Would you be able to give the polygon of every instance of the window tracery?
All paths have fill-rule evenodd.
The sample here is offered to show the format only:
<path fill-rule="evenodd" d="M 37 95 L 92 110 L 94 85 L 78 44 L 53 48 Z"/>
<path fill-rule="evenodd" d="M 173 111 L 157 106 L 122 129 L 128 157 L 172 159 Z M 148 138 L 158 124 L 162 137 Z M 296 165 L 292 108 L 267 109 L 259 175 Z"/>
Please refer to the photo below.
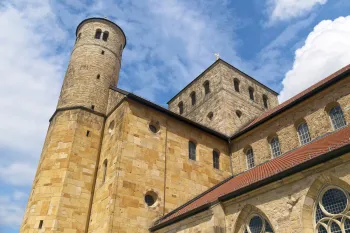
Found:
<path fill-rule="evenodd" d="M 274 232 L 270 224 L 266 219 L 259 215 L 255 214 L 248 220 L 249 221 L 245 224 L 245 228 L 244 233 L 274 233 Z"/>

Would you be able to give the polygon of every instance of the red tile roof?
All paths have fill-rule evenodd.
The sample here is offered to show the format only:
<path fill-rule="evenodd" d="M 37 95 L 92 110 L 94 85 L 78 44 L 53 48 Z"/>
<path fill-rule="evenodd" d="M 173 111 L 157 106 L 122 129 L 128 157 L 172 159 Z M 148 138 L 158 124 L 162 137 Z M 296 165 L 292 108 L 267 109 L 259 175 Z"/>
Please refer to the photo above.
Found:
<path fill-rule="evenodd" d="M 227 194 L 238 191 L 263 181 L 275 175 L 289 170 L 290 169 L 309 161 L 316 159 L 327 153 L 335 150 L 350 144 L 350 128 L 348 126 L 344 128 L 326 135 L 321 138 L 317 139 L 306 145 L 302 146 L 279 157 L 262 164 L 229 179 L 225 182 L 202 194 L 175 210 L 164 216 L 163 218 L 159 219 L 155 226 L 168 222 L 176 217 L 183 215 L 199 207 L 218 200 L 218 198 L 222 197 Z"/>
<path fill-rule="evenodd" d="M 345 74 L 350 71 L 350 64 L 349 64 L 331 75 L 320 81 L 310 87 L 279 105 L 265 112 L 254 120 L 249 124 L 234 135 L 231 137 L 233 138 L 240 135 L 251 128 L 252 128 L 258 125 L 266 120 L 271 116 L 277 113 L 278 113 L 288 107 L 292 106 L 301 100 L 306 96 L 311 93 L 315 90 L 324 86 L 328 86 L 330 82 L 335 81 L 333 80 L 343 74 Z"/>

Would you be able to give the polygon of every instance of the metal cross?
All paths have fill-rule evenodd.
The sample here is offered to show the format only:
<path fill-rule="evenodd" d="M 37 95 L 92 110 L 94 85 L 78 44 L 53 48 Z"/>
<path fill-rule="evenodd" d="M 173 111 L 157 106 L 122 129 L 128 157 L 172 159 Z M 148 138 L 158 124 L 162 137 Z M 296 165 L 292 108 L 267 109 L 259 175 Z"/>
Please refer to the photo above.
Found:
<path fill-rule="evenodd" d="M 220 56 L 220 54 L 218 53 L 214 53 L 214 54 L 216 58 L 216 60 L 218 60 Z"/>

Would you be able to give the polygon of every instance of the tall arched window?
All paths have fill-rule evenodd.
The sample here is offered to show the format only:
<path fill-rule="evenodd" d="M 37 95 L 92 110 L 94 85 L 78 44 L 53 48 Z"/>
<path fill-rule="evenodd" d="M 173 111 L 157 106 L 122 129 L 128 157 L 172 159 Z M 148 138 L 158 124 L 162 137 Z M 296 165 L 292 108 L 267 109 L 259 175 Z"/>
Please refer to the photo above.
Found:
<path fill-rule="evenodd" d="M 95 39 L 100 39 L 101 38 L 102 30 L 101 29 L 97 29 L 95 33 Z"/>
<path fill-rule="evenodd" d="M 184 109 L 182 100 L 178 105 L 179 110 L 179 114 L 183 114 Z"/>
<path fill-rule="evenodd" d="M 208 80 L 204 82 L 203 87 L 204 85 L 204 89 L 205 95 L 206 95 L 210 93 L 210 84 Z"/>
<path fill-rule="evenodd" d="M 254 167 L 255 165 L 253 150 L 250 148 L 246 151 L 246 155 L 247 165 L 248 169 L 250 169 Z"/>
<path fill-rule="evenodd" d="M 196 93 L 194 92 L 192 92 L 190 96 L 191 97 L 191 101 L 192 105 L 195 105 L 196 103 Z"/>
<path fill-rule="evenodd" d="M 190 141 L 189 142 L 189 159 L 190 159 L 195 161 L 196 159 L 196 144 L 194 142 Z"/>
<path fill-rule="evenodd" d="M 264 232 L 265 233 L 274 233 L 274 232 L 269 222 L 261 216 L 256 214 L 255 214 L 250 217 L 248 222 L 245 225 L 245 229 L 244 233 L 260 233 Z"/>
<path fill-rule="evenodd" d="M 339 105 L 334 107 L 329 111 L 329 115 L 331 119 L 332 123 L 333 126 L 335 130 L 336 130 L 345 126 L 346 126 L 346 123 L 343 112 L 340 106 Z"/>
<path fill-rule="evenodd" d="M 274 158 L 280 156 L 281 154 L 280 145 L 279 140 L 277 136 L 275 136 L 270 140 L 270 144 L 272 155 Z"/>
<path fill-rule="evenodd" d="M 238 79 L 236 77 L 234 80 L 234 88 L 236 92 L 239 92 L 240 90 L 239 85 L 240 83 Z"/>
<path fill-rule="evenodd" d="M 299 138 L 301 145 L 303 145 L 311 141 L 311 139 L 307 123 L 305 122 L 304 122 L 300 124 L 299 125 L 297 128 L 298 133 L 299 137 Z"/>
<path fill-rule="evenodd" d="M 220 153 L 217 151 L 213 150 L 213 167 L 217 169 L 221 168 L 220 167 Z"/>
<path fill-rule="evenodd" d="M 104 31 L 102 38 L 105 42 L 106 41 L 108 40 L 109 32 L 108 31 Z"/>
<path fill-rule="evenodd" d="M 332 186 L 328 186 L 321 192 L 315 206 L 314 212 L 315 224 L 315 228 L 316 232 L 321 233 L 350 233 L 350 211 L 349 213 L 350 205 L 349 192 L 338 187 Z"/>
<path fill-rule="evenodd" d="M 251 87 L 248 88 L 249 94 L 249 96 L 251 100 L 254 100 L 254 89 Z"/>
<path fill-rule="evenodd" d="M 106 179 L 107 170 L 108 162 L 106 158 L 103 163 L 103 171 L 102 184 L 104 184 Z"/>
<path fill-rule="evenodd" d="M 263 103 L 265 108 L 268 108 L 268 99 L 267 95 L 264 94 L 263 97 Z"/>

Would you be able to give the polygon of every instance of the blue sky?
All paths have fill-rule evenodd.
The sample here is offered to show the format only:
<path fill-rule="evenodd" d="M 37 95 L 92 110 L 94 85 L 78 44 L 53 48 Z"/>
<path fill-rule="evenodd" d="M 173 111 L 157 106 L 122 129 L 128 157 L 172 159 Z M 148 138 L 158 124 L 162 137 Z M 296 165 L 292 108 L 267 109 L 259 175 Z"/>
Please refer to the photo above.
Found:
<path fill-rule="evenodd" d="M 9 232 L 18 232 L 48 125 L 48 120 L 55 110 L 59 93 L 75 37 L 75 28 L 83 19 L 93 16 L 107 17 L 121 26 L 127 37 L 127 45 L 124 51 L 119 87 L 135 93 L 166 107 L 166 102 L 182 88 L 215 61 L 214 53 L 220 53 L 220 57 L 280 93 L 280 101 L 286 100 L 319 80 L 350 63 L 350 0 L 252 0 L 240 1 L 218 0 L 166 0 L 162 1 L 150 0 L 108 0 L 104 1 L 92 0 L 64 0 L 60 1 L 38 0 L 0 1 L 0 49 L 1 53 L 0 62 L 0 101 L 2 108 L 0 115 L 0 156 L 0 233 Z"/>

